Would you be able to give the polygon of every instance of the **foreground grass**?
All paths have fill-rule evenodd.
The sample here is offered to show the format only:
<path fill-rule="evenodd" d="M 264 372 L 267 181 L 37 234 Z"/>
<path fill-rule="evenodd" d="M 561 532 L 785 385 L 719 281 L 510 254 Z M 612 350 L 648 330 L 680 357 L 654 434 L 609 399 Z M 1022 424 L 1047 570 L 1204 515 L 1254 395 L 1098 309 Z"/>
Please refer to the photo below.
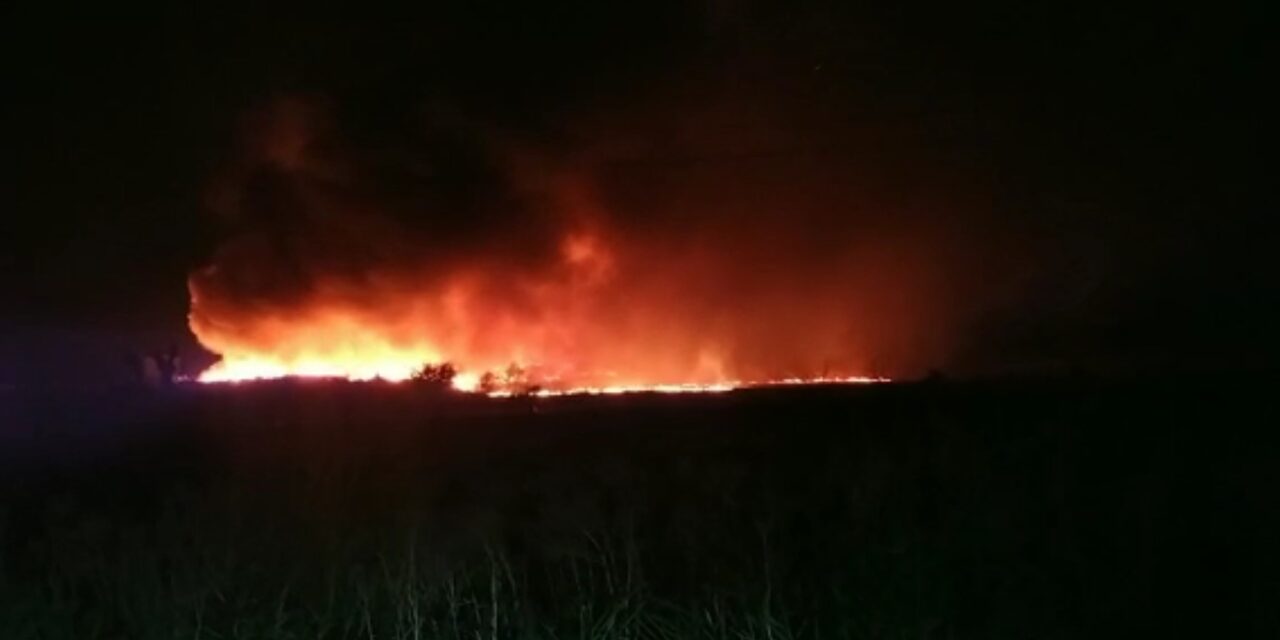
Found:
<path fill-rule="evenodd" d="M 463 562 L 426 561 L 415 544 L 399 555 L 383 555 L 285 579 L 235 558 L 190 551 L 139 551 L 117 563 L 97 565 L 90 563 L 50 574 L 45 584 L 19 594 L 6 584 L 4 618 L 6 638 L 656 638 L 789 638 L 797 636 L 789 622 L 774 615 L 767 591 L 749 602 L 730 594 L 709 594 L 699 606 L 666 602 L 647 591 L 633 557 L 620 560 L 603 551 L 595 557 L 568 559 L 547 571 L 536 588 L 528 567 L 516 567 L 509 558 L 494 549 L 484 558 Z"/>
<path fill-rule="evenodd" d="M 121 401 L 55 402 L 25 412 L 27 452 L 0 469 L 0 637 L 6 640 L 227 638 L 667 639 L 1185 636 L 1206 633 L 1261 637 L 1275 624 L 1276 524 L 1267 520 L 1274 440 L 1247 427 L 1258 422 L 1241 389 L 1022 387 L 924 387 L 747 394 L 716 398 L 623 398 L 541 404 L 453 402 L 370 386 L 251 390 Z"/>
<path fill-rule="evenodd" d="M 11 569 L 0 584 L 0 628 L 12 639 L 41 638 L 675 638 L 920 637 L 939 624 L 943 613 L 920 592 L 922 574 L 903 585 L 900 563 L 917 561 L 900 548 L 860 549 L 862 567 L 844 566 L 840 574 L 873 590 L 859 595 L 855 584 L 809 582 L 808 576 L 776 576 L 766 525 L 747 528 L 719 549 L 691 542 L 687 549 L 644 550 L 639 535 L 620 528 L 596 533 L 562 534 L 546 548 L 528 549 L 529 541 L 462 540 L 416 523 L 379 524 L 376 528 L 307 530 L 277 513 L 270 523 L 229 513 L 196 515 L 173 506 L 153 522 L 129 522 L 87 514 L 61 503 L 54 526 L 26 549 L 27 580 L 15 580 Z M 892 600 L 909 607 L 860 611 L 877 601 Z M 755 550 L 729 548 L 744 541 L 757 544 Z M 39 583 L 29 580 L 32 565 L 37 567 Z"/>

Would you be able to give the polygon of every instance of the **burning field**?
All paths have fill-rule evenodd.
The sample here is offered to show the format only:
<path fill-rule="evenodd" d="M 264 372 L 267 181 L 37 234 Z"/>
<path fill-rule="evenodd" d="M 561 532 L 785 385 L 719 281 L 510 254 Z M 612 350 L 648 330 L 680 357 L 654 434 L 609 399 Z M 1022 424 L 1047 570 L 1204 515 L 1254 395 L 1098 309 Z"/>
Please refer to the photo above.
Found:
<path fill-rule="evenodd" d="M 5 13 L 9 120 L 0 238 L 0 640 L 841 640 L 996 638 L 1280 638 L 1280 527 L 1275 365 L 1280 359 L 1272 149 L 1265 145 L 1268 21 L 1228 2 L 1129 8 L 1122 3 L 866 3 L 843 0 L 413 3 L 391 17 L 364 4 L 201 11 L 184 3 L 69 11 L 64 2 L 25 3 Z"/>
<path fill-rule="evenodd" d="M 202 346 L 221 357 L 199 379 L 223 381 L 300 376 L 403 380 L 426 367 L 450 366 L 457 389 L 490 392 L 655 389 L 710 390 L 781 383 L 867 381 L 917 374 L 945 359 L 966 316 L 991 299 L 991 289 L 956 227 L 918 203 L 875 193 L 874 181 L 850 186 L 835 168 L 807 161 L 781 171 L 740 159 L 678 170 L 683 179 L 628 164 L 626 153 L 589 147 L 554 153 L 495 139 L 489 129 L 453 122 L 426 126 L 431 142 L 388 147 L 386 140 L 344 140 L 325 106 L 292 98 L 275 102 L 244 121 L 241 147 L 215 184 L 208 202 L 227 230 L 211 261 L 190 275 L 190 327 Z M 894 226 L 870 222 L 868 207 L 894 207 Z M 464 194 L 445 188 L 462 181 Z"/>

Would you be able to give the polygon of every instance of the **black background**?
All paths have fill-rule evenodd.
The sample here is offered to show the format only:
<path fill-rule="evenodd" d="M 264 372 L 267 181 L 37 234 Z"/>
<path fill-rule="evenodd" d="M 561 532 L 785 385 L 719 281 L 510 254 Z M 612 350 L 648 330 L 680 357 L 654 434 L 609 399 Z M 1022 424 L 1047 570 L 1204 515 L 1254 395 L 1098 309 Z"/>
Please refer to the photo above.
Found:
<path fill-rule="evenodd" d="M 1088 353 L 1110 355 L 1156 367 L 1256 365 L 1274 353 L 1270 235 L 1264 226 L 1272 205 L 1263 187 L 1263 23 L 1260 7 L 1225 4 L 1150 7 L 1008 2 L 879 10 L 846 8 L 844 3 L 552 3 L 424 6 L 413 15 L 331 12 L 312 7 L 230 13 L 186 8 L 122 7 L 90 12 L 33 4 L 6 9 L 8 155 L 0 246 L 0 356 L 2 380 L 48 369 L 65 373 L 69 361 L 191 339 L 185 331 L 186 274 L 206 261 L 224 232 L 206 214 L 209 179 L 231 154 L 245 113 L 279 96 L 318 96 L 337 105 L 347 135 L 373 143 L 395 135 L 423 104 L 440 105 L 556 145 L 561 125 L 656 85 L 739 74 L 765 92 L 795 90 L 800 100 L 825 100 L 866 123 L 909 128 L 914 138 L 988 174 L 999 201 L 993 210 L 1029 237 L 1058 239 L 1067 269 L 1043 275 L 1047 290 L 1086 271 L 1091 284 L 1067 303 L 1039 304 L 1034 295 L 992 313 L 974 332 L 970 359 L 987 362 Z M 832 153 L 819 145 L 798 140 L 788 153 Z M 644 158 L 661 166 L 681 158 Z M 697 150 L 714 161 L 720 149 Z"/>

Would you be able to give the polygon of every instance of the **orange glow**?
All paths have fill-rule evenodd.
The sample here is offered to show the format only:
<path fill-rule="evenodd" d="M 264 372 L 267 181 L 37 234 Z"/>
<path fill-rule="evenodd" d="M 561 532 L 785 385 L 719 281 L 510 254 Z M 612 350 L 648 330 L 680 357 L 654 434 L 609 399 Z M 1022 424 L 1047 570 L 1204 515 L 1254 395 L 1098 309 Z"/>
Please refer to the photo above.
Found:
<path fill-rule="evenodd" d="M 810 357 L 809 371 L 778 375 L 759 364 L 735 362 L 733 344 L 715 332 L 715 324 L 667 294 L 634 287 L 618 295 L 623 267 L 644 268 L 622 259 L 598 234 L 579 230 L 566 234 L 550 267 L 511 277 L 481 263 L 456 267 L 446 278 L 420 279 L 414 274 L 388 274 L 378 288 L 324 280 L 309 295 L 286 308 L 259 309 L 225 296 L 209 295 L 221 274 L 214 266 L 192 275 L 190 326 L 200 342 L 223 358 L 198 377 L 201 382 L 226 382 L 287 377 L 315 377 L 396 381 L 408 380 L 425 365 L 448 363 L 457 369 L 451 385 L 457 390 L 498 396 L 526 393 L 545 396 L 572 393 L 611 394 L 634 392 L 719 392 L 737 388 L 787 384 L 876 382 L 883 378 L 852 375 L 832 375 Z"/>
<path fill-rule="evenodd" d="M 548 152 L 514 139 L 460 131 L 459 144 L 479 146 L 460 156 L 451 144 L 387 156 L 341 136 L 325 106 L 286 99 L 251 118 L 240 153 L 216 179 L 208 205 L 228 231 L 205 265 L 189 275 L 189 328 L 201 345 L 221 359 L 197 379 L 218 382 L 295 376 L 397 381 L 420 377 L 437 385 L 452 371 L 455 389 L 492 395 L 537 393 L 714 392 L 761 385 L 855 383 L 914 376 L 949 362 L 958 332 L 980 318 L 987 277 L 1005 274 L 986 256 L 955 249 L 960 230 L 933 211 L 933 199 L 899 198 L 898 186 L 849 179 L 845 167 L 812 162 L 769 168 L 750 162 L 680 162 L 670 167 L 626 160 L 686 154 L 680 146 L 633 146 L 630 132 L 604 136 L 605 147 Z"/>
<path fill-rule="evenodd" d="M 672 394 L 695 393 L 720 393 L 740 389 L 786 386 L 833 384 L 869 384 L 889 382 L 889 378 L 856 376 L 843 377 L 789 378 L 775 380 L 751 382 L 743 381 L 728 381 L 706 384 L 677 384 L 625 385 L 598 387 L 572 387 L 561 390 L 553 390 L 539 389 L 529 394 L 538 397 L 549 397 L 569 395 L 616 395 L 632 393 L 657 393 Z M 488 394 L 495 397 L 505 397 L 513 394 L 506 391 L 496 391 Z"/>
<path fill-rule="evenodd" d="M 858 383 L 917 376 L 971 352 L 963 332 L 985 326 L 989 306 L 1024 284 L 1004 266 L 1007 253 L 968 243 L 972 229 L 950 201 L 949 181 L 936 196 L 867 165 L 863 177 L 824 156 L 773 163 L 737 156 L 738 140 L 715 140 L 738 127 L 704 127 L 715 118 L 689 119 L 711 137 L 684 139 L 683 127 L 636 128 L 630 120 L 580 123 L 550 150 L 535 141 L 442 123 L 437 151 L 434 132 L 400 149 L 346 139 L 327 105 L 285 98 L 247 119 L 243 145 L 213 182 L 208 207 L 227 232 L 205 264 L 188 276 L 189 326 L 197 341 L 220 360 L 196 378 L 205 383 L 299 376 L 398 382 L 418 377 L 437 385 L 451 372 L 456 390 L 488 394 L 711 392 L 764 385 Z M 661 113 L 682 122 L 689 112 L 662 106 Z M 957 196 L 987 207 L 980 193 Z M 705 141 L 719 151 L 700 160 Z"/>

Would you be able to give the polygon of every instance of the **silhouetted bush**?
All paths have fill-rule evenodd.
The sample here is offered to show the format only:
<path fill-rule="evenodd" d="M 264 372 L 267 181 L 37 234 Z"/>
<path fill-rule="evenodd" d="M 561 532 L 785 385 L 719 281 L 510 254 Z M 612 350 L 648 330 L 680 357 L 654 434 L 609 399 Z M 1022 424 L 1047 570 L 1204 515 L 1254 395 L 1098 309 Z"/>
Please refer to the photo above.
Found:
<path fill-rule="evenodd" d="M 416 383 L 427 386 L 443 389 L 452 389 L 452 383 L 457 374 L 457 369 L 450 363 L 446 362 L 438 364 L 426 364 L 411 374 L 411 379 Z"/>

